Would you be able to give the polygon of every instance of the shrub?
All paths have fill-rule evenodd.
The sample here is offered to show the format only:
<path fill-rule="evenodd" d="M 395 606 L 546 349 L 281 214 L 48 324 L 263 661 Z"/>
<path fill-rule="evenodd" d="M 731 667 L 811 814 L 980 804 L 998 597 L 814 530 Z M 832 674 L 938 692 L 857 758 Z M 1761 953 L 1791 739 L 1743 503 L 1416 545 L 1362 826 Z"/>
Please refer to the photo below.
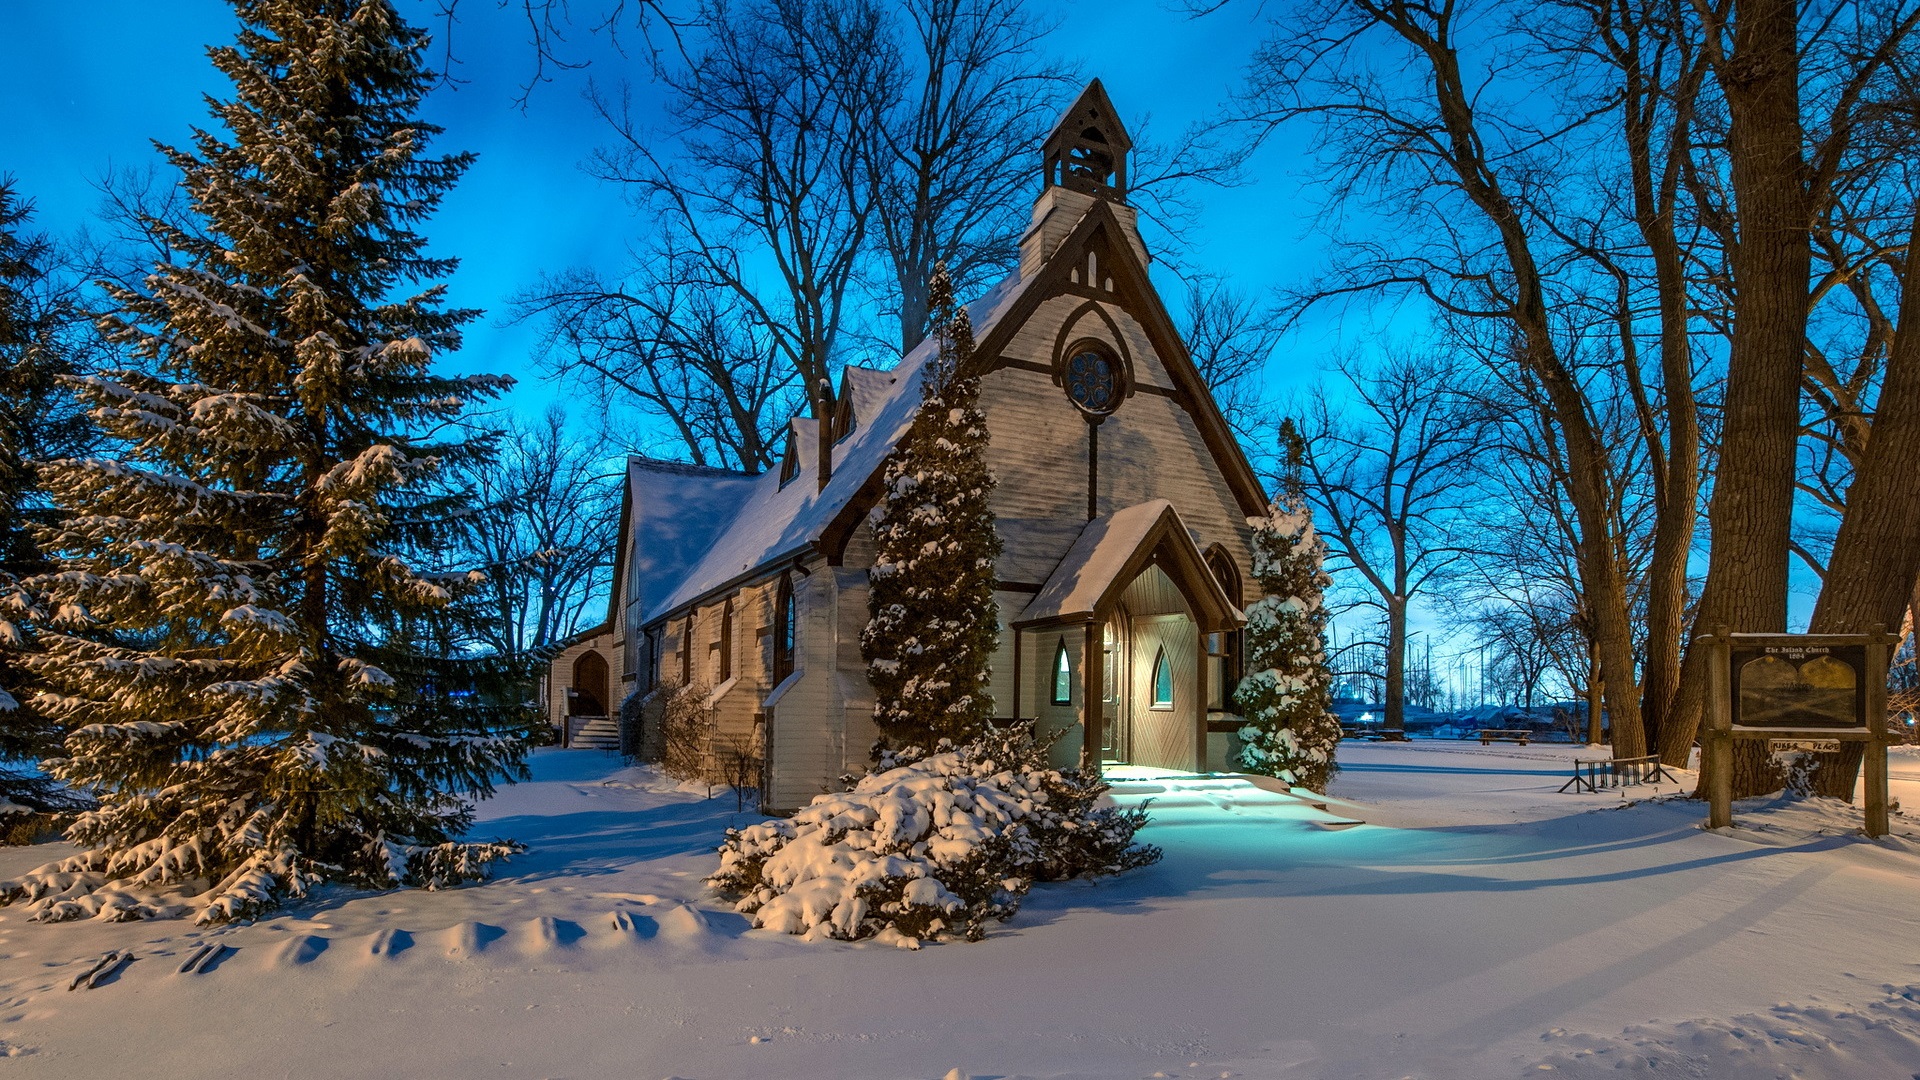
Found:
<path fill-rule="evenodd" d="M 947 933 L 978 941 L 988 921 L 1008 919 L 1034 882 L 1116 874 L 1159 861 L 1160 849 L 1133 843 L 1147 812 L 1100 804 L 1108 786 L 1096 776 L 1051 767 L 1047 755 L 1053 739 L 1036 739 L 1030 721 L 987 729 L 979 738 L 957 748 L 943 741 L 931 754 L 917 747 L 879 753 L 875 768 L 842 792 L 823 794 L 788 820 L 773 820 L 728 832 L 709 886 L 738 899 L 737 910 L 754 915 L 755 926 L 808 937 L 853 940 L 870 937 L 908 947 Z"/>
<path fill-rule="evenodd" d="M 712 781 L 712 744 L 717 725 L 713 711 L 707 704 L 708 689 L 696 682 L 684 684 L 666 680 L 652 695 L 654 707 L 658 709 L 663 745 L 661 768 L 668 776 L 683 780 Z"/>

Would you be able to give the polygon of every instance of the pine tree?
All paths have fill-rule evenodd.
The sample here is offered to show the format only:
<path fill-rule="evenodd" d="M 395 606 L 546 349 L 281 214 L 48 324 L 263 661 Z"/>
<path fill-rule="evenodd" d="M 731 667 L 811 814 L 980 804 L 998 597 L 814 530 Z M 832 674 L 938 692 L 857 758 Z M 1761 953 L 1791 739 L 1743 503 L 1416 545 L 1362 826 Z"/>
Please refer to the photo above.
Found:
<path fill-rule="evenodd" d="M 973 334 L 966 311 L 955 302 L 950 280 L 943 266 L 929 283 L 938 341 L 922 372 L 922 403 L 909 431 L 889 459 L 884 472 L 885 495 L 875 523 L 876 563 L 870 574 L 870 621 L 861 639 L 877 701 L 875 717 L 885 742 L 894 747 L 933 747 L 943 738 L 960 744 L 980 735 L 991 718 L 990 663 L 998 635 L 994 566 L 1001 549 L 989 503 L 994 481 L 984 458 L 989 434 L 978 405 L 979 379 L 972 362 Z"/>
<path fill-rule="evenodd" d="M 518 844 L 461 842 L 475 798 L 523 772 L 524 742 L 475 689 L 485 666 L 465 661 L 473 580 L 436 560 L 449 549 L 462 500 L 442 475 L 489 450 L 464 422 L 469 402 L 498 394 L 510 379 L 434 375 L 431 360 L 459 348 L 461 326 L 479 313 L 446 307 L 440 284 L 456 263 L 428 256 L 416 231 L 471 161 L 471 155 L 425 156 L 435 129 L 414 114 L 433 77 L 422 65 L 426 36 L 402 23 L 388 0 L 232 0 L 243 26 L 235 45 L 210 50 L 235 95 L 210 107 L 223 132 L 194 129 L 191 151 L 163 147 L 202 221 L 194 236 L 152 221 L 181 256 L 155 267 L 138 290 L 107 286 L 117 307 L 102 323 L 139 366 L 81 380 L 95 419 L 124 449 L 118 460 L 61 460 L 42 471 L 66 518 L 43 539 L 62 565 L 27 582 L 51 612 L 27 665 L 45 686 L 34 701 L 68 732 L 49 772 L 101 799 L 68 830 L 81 853 L 28 875 L 8 898 L 34 900 L 37 918 L 139 917 L 173 910 L 159 894 L 190 890 L 203 923 L 248 917 L 324 881 L 436 887 L 474 878 Z"/>
<path fill-rule="evenodd" d="M 69 291 L 53 280 L 53 248 L 46 236 L 27 232 L 32 206 L 18 197 L 11 178 L 0 177 L 0 816 L 0 831 L 14 833 L 9 805 L 44 814 L 77 808 L 81 801 L 57 783 L 31 773 L 26 765 L 58 745 L 58 731 L 50 719 L 32 706 L 20 653 L 30 647 L 34 624 L 46 614 L 20 586 L 20 578 L 46 570 L 46 561 L 30 536 L 29 524 L 46 519 L 45 496 L 37 484 L 34 461 L 85 449 L 93 430 L 61 379 L 74 373 L 77 348 L 71 333 L 80 322 Z"/>
<path fill-rule="evenodd" d="M 1324 592 L 1330 581 L 1323 568 L 1327 547 L 1315 530 L 1302 479 L 1304 444 L 1290 419 L 1280 429 L 1286 463 L 1281 488 L 1266 517 L 1253 519 L 1253 569 L 1264 596 L 1248 608 L 1246 635 L 1249 666 L 1255 670 L 1238 685 L 1234 701 L 1247 722 L 1241 729 L 1240 765 L 1248 771 L 1278 777 L 1295 786 L 1323 792 L 1337 770 L 1335 751 L 1342 732 L 1330 709 L 1332 680 L 1326 664 Z"/>

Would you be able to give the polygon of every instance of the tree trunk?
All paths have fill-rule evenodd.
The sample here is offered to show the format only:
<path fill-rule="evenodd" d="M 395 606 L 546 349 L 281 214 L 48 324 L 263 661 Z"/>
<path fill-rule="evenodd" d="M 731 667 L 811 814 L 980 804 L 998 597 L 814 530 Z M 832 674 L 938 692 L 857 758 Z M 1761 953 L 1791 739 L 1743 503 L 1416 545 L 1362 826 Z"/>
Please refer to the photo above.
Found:
<path fill-rule="evenodd" d="M 1588 710 L 1588 744 L 1599 745 L 1604 739 L 1603 685 L 1601 679 L 1597 652 L 1589 636 L 1589 668 L 1586 694 Z"/>
<path fill-rule="evenodd" d="M 1385 660 L 1386 666 L 1383 727 L 1388 730 L 1404 730 L 1405 655 L 1407 634 L 1407 605 L 1404 596 L 1388 598 L 1387 607 L 1388 636 Z"/>
<path fill-rule="evenodd" d="M 1856 633 L 1875 629 L 1897 630 L 1920 577 L 1920 264 L 1909 254 L 1902 288 L 1900 322 L 1888 351 L 1886 371 L 1866 447 L 1847 497 L 1847 503 L 1809 629 L 1813 633 Z M 1841 753 L 1827 756 L 1814 776 L 1814 793 L 1851 801 L 1864 752 L 1863 743 L 1843 743 Z M 1920 209 L 1918 205 L 1910 235 L 1920 231 Z M 1870 724 L 1884 724 L 1885 717 L 1868 717 Z"/>
<path fill-rule="evenodd" d="M 1711 548 L 1708 575 L 1695 626 L 1727 626 L 1744 632 L 1782 632 L 1785 627 L 1799 397 L 1810 295 L 1811 221 L 1800 114 L 1796 0 L 1734 0 L 1732 48 L 1714 67 L 1729 107 L 1728 151 L 1731 183 L 1741 228 L 1730 259 L 1736 302 L 1728 359 L 1721 455 L 1710 510 Z M 1703 706 L 1700 663 L 1689 651 L 1690 679 L 1658 742 L 1669 757 L 1685 753 L 1697 732 Z M 1775 786 L 1763 742 L 1736 743 L 1733 781 L 1735 798 L 1761 794 Z"/>

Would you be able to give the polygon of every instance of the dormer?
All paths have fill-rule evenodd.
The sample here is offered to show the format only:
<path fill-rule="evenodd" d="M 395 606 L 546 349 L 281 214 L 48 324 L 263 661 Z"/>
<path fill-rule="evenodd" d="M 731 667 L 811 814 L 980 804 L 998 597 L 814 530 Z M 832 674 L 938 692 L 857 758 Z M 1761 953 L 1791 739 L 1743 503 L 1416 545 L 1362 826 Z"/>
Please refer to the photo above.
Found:
<path fill-rule="evenodd" d="M 895 377 L 892 373 L 850 364 L 843 371 L 840 392 L 837 399 L 833 434 L 836 442 L 846 438 L 863 423 L 870 419 Z"/>
<path fill-rule="evenodd" d="M 809 417 L 795 417 L 790 422 L 779 471 L 779 485 L 782 489 L 793 480 L 813 467 L 817 454 L 816 445 L 817 421 Z"/>
<path fill-rule="evenodd" d="M 1099 80 L 1095 78 L 1067 110 L 1042 145 L 1043 187 L 1032 216 L 1032 226 L 1021 240 L 1021 271 L 1024 276 L 1036 272 L 1087 213 L 1100 203 L 1108 206 L 1124 227 L 1127 242 L 1144 263 L 1148 255 L 1138 235 L 1135 210 L 1126 203 L 1131 139 Z"/>

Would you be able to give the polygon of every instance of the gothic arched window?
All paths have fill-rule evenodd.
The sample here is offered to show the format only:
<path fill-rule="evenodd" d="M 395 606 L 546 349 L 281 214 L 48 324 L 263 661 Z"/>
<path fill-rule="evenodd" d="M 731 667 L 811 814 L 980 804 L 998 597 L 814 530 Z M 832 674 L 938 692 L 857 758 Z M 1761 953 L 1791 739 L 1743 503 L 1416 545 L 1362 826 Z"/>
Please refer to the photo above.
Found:
<path fill-rule="evenodd" d="M 1152 692 L 1151 707 L 1157 709 L 1171 709 L 1174 704 L 1174 681 L 1169 658 L 1163 645 L 1157 652 L 1152 671 Z"/>
<path fill-rule="evenodd" d="M 1243 674 L 1243 635 L 1240 630 L 1208 634 L 1205 641 L 1208 658 L 1208 709 L 1216 711 L 1226 711 L 1232 709 L 1232 696 Z M 1231 557 L 1223 547 L 1215 545 L 1206 552 L 1205 562 L 1231 603 L 1237 608 L 1242 602 L 1240 575 Z"/>
<path fill-rule="evenodd" d="M 796 634 L 797 626 L 795 605 L 790 578 L 783 574 L 777 587 L 773 633 L 773 680 L 776 685 L 793 672 Z"/>
<path fill-rule="evenodd" d="M 1052 705 L 1070 705 L 1072 701 L 1072 673 L 1070 657 L 1064 636 L 1057 646 L 1053 668 L 1053 682 Z"/>

